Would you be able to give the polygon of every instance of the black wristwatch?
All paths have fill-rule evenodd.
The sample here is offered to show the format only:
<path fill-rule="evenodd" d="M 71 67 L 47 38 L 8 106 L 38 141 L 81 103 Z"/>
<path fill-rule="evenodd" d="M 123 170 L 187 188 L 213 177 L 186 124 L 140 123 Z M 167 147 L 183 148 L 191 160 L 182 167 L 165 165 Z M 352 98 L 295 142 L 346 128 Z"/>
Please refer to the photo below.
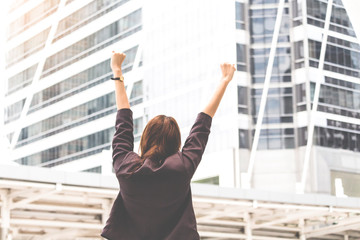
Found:
<path fill-rule="evenodd" d="M 111 80 L 118 80 L 122 82 L 124 81 L 124 77 L 122 76 L 115 78 L 112 77 Z"/>

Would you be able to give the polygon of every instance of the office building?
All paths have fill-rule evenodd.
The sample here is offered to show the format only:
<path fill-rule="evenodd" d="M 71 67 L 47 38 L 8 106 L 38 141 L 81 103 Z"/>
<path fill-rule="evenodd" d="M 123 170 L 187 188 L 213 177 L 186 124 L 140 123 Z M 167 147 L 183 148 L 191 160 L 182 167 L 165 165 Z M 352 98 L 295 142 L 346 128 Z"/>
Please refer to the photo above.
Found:
<path fill-rule="evenodd" d="M 348 196 L 359 196 L 360 192 L 349 183 L 358 179 L 360 152 L 360 46 L 351 22 L 341 0 L 285 0 L 188 1 L 92 0 L 16 0 L 9 10 L 9 27 L 7 38 L 4 126 L 10 149 L 10 160 L 23 165 L 38 166 L 70 171 L 86 171 L 111 174 L 110 150 L 116 111 L 113 82 L 109 80 L 112 75 L 109 63 L 112 49 L 123 51 L 127 54 L 123 67 L 127 91 L 134 114 L 135 152 L 137 150 L 142 130 L 151 118 L 160 114 L 172 115 L 180 124 L 183 143 L 196 117 L 209 100 L 221 76 L 219 64 L 224 61 L 236 62 L 237 71 L 213 120 L 212 129 L 203 159 L 193 180 L 222 186 L 251 188 L 290 192 L 311 192 L 333 194 L 338 190 Z"/>

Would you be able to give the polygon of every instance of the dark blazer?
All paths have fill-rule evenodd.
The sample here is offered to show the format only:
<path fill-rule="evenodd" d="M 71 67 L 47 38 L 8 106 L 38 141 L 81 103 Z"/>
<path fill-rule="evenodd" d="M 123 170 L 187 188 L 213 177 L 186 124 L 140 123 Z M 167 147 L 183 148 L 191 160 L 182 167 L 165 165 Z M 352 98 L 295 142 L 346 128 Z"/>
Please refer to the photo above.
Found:
<path fill-rule="evenodd" d="M 199 239 L 192 202 L 190 183 L 192 177 L 201 159 L 207 143 L 212 121 L 211 117 L 203 112 L 199 113 L 189 135 L 186 140 L 182 150 L 166 158 L 160 165 L 147 158 L 141 166 L 139 155 L 133 151 L 133 127 L 132 110 L 124 108 L 117 111 L 115 132 L 112 144 L 113 150 L 113 166 L 120 185 L 120 190 L 111 210 L 110 214 L 101 236 L 111 240 L 166 240 L 194 240 Z M 140 167 L 131 176 L 130 174 L 136 167 Z"/>

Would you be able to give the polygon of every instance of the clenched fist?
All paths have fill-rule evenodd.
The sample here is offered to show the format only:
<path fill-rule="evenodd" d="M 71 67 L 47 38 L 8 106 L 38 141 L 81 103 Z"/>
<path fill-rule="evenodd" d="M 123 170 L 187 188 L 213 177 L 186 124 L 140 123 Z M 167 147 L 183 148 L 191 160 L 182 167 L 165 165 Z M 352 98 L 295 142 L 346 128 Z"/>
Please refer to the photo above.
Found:
<path fill-rule="evenodd" d="M 235 64 L 224 63 L 220 65 L 222 73 L 222 80 L 228 83 L 232 80 L 235 70 L 236 70 L 235 65 Z"/>
<path fill-rule="evenodd" d="M 125 58 L 126 58 L 126 54 L 122 53 L 118 53 L 114 51 L 112 51 L 111 64 L 111 68 L 113 72 L 121 72 L 121 66 Z"/>

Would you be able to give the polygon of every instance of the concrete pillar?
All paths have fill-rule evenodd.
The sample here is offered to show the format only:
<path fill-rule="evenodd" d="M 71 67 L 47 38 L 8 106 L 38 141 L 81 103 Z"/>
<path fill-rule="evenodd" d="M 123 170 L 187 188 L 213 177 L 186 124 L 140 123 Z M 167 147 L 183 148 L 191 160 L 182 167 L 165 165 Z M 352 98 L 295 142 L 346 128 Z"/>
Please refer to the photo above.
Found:
<path fill-rule="evenodd" d="M 247 212 L 245 213 L 244 214 L 244 220 L 246 224 L 245 229 L 246 240 L 252 240 L 252 220 L 251 215 Z"/>
<path fill-rule="evenodd" d="M 299 226 L 300 230 L 299 232 L 300 240 L 306 240 L 306 237 L 304 233 L 305 226 L 305 222 L 304 219 L 300 219 L 299 222 Z"/>
<path fill-rule="evenodd" d="M 7 191 L 2 191 L 1 194 L 1 199 L 2 203 L 1 210 L 1 225 L 0 232 L 1 240 L 9 240 L 10 238 L 9 234 L 10 224 L 10 199 L 9 195 Z"/>

